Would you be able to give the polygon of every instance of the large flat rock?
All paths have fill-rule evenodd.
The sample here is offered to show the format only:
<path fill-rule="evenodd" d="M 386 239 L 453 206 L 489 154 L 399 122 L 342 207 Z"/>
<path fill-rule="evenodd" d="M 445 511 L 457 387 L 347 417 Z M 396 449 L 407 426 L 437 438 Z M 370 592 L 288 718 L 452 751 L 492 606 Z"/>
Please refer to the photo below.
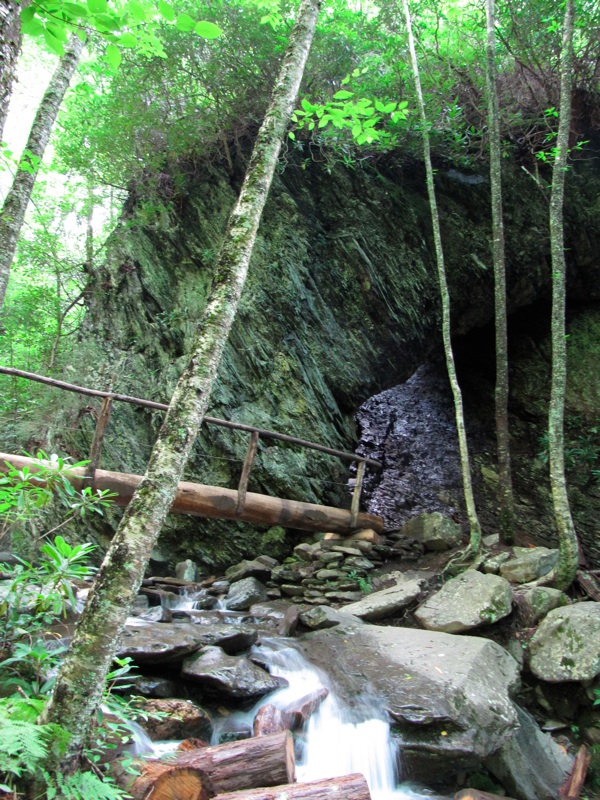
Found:
<path fill-rule="evenodd" d="M 181 661 L 184 657 L 207 645 L 218 645 L 230 655 L 249 648 L 257 639 L 257 631 L 252 625 L 236 626 L 224 624 L 203 625 L 187 622 L 160 623 L 156 622 L 140 622 L 127 624 L 122 635 L 116 656 L 120 658 L 130 657 L 138 663 L 150 664 Z"/>
<path fill-rule="evenodd" d="M 409 774 L 422 779 L 447 776 L 451 770 L 469 768 L 497 750 L 511 738 L 518 725 L 517 712 L 510 696 L 518 684 L 519 674 L 517 663 L 503 648 L 489 640 L 413 629 L 372 626 L 349 619 L 335 628 L 309 633 L 302 638 L 302 646 L 309 660 L 330 673 L 340 696 L 352 701 L 370 684 L 393 720 L 402 742 L 402 757 Z"/>
<path fill-rule="evenodd" d="M 424 580 L 413 578 L 411 579 L 401 580 L 393 586 L 371 593 L 360 600 L 342 607 L 341 611 L 358 617 L 367 621 L 372 621 L 391 616 L 405 608 L 419 596 Z"/>

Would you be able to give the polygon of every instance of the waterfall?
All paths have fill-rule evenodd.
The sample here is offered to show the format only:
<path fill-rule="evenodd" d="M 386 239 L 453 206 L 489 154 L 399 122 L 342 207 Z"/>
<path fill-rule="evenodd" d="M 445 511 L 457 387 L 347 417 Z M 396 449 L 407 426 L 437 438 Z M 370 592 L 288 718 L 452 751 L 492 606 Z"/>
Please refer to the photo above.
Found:
<path fill-rule="evenodd" d="M 308 663 L 301 653 L 287 641 L 263 639 L 262 645 L 256 648 L 262 659 L 268 662 L 271 674 L 287 679 L 288 685 L 260 701 L 250 713 L 252 717 L 263 704 L 270 703 L 281 709 L 325 687 L 329 693 L 318 709 L 313 713 L 304 731 L 297 739 L 297 780 L 304 782 L 359 772 L 365 775 L 373 800 L 406 800 L 422 796 L 406 788 L 398 789 L 399 772 L 397 748 L 391 737 L 389 724 L 381 711 L 381 703 L 367 692 L 356 699 L 351 709 L 336 696 L 327 676 Z"/>

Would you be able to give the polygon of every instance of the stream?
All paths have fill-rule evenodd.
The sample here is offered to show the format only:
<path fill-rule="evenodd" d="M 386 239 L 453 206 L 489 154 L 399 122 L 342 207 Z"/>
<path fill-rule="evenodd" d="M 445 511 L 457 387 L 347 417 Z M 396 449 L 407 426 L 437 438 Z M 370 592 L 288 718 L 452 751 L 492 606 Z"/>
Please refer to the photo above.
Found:
<path fill-rule="evenodd" d="M 373 800 L 413 800 L 427 796 L 406 784 L 400 785 L 400 753 L 377 697 L 367 689 L 353 700 L 352 707 L 345 704 L 336 696 L 328 676 L 308 662 L 291 639 L 262 637 L 259 644 L 253 647 L 251 653 L 275 676 L 285 679 L 286 686 L 261 698 L 253 707 L 246 711 L 235 711 L 214 721 L 211 744 L 218 744 L 229 736 L 245 732 L 251 737 L 254 717 L 261 707 L 271 704 L 282 710 L 308 695 L 326 689 L 329 694 L 311 715 L 303 731 L 295 736 L 297 781 L 306 782 L 361 772 L 367 780 Z M 150 753 L 156 758 L 176 749 L 177 742 L 152 742 L 141 728 L 134 724 L 136 753 Z M 169 602 L 171 609 L 194 610 L 194 595 L 182 594 L 180 601 Z M 223 620 L 235 625 L 236 613 L 228 615 L 222 600 L 219 605 L 223 612 Z"/>

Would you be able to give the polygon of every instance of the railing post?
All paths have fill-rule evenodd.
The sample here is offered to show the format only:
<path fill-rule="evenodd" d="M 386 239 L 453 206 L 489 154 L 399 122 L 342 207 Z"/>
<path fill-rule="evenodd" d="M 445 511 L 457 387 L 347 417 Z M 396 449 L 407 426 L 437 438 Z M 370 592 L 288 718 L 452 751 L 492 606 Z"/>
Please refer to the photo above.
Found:
<path fill-rule="evenodd" d="M 237 514 L 241 513 L 244 507 L 248 483 L 252 467 L 256 456 L 259 438 L 259 431 L 252 431 L 248 448 L 244 462 L 238 488 Z"/>
<path fill-rule="evenodd" d="M 92 487 L 94 486 L 95 473 L 98 468 L 100 463 L 102 447 L 106 428 L 112 411 L 113 397 L 109 396 L 103 399 L 101 409 L 97 420 L 89 456 L 90 462 L 87 467 L 86 476 L 89 480 Z"/>
<path fill-rule="evenodd" d="M 352 529 L 356 527 L 360 504 L 360 500 L 365 469 L 365 461 L 363 460 L 358 462 L 356 481 L 352 497 L 350 526 Z"/>

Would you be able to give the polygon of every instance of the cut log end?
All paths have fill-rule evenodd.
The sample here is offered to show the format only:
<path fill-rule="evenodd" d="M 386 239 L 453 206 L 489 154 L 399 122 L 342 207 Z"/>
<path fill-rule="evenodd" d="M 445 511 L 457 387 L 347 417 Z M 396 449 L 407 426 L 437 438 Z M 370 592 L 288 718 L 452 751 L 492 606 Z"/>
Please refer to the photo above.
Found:
<path fill-rule="evenodd" d="M 172 767 L 157 777 L 148 788 L 143 796 L 143 800 L 193 800 L 210 800 L 215 794 L 212 783 L 206 774 L 200 770 L 188 767 Z"/>

